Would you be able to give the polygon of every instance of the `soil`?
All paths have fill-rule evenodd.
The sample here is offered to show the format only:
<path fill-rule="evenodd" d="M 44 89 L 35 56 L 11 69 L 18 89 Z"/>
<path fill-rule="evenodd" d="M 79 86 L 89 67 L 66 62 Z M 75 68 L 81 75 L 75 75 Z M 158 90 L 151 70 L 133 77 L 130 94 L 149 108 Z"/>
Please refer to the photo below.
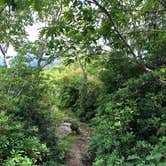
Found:
<path fill-rule="evenodd" d="M 88 129 L 84 127 L 85 128 L 81 128 L 81 135 L 77 136 L 76 140 L 71 144 L 71 147 L 67 155 L 66 165 L 69 166 L 86 166 L 86 165 L 83 161 L 84 157 L 86 153 L 86 150 L 90 135 L 90 133 Z"/>

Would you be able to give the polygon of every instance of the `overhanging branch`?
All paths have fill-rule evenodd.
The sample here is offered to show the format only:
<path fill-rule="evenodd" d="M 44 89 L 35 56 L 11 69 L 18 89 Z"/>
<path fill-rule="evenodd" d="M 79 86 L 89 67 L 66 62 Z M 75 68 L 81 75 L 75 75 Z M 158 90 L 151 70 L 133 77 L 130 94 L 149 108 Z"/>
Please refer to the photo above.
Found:
<path fill-rule="evenodd" d="M 97 7 L 98 6 L 101 11 L 107 16 L 109 21 L 114 28 L 115 33 L 116 33 L 119 38 L 124 44 L 126 47 L 127 49 L 128 47 L 129 52 L 132 54 L 135 59 L 137 59 L 137 57 L 133 50 L 129 44 L 127 42 L 118 29 L 113 19 L 110 14 L 103 6 L 99 4 L 97 0 L 93 0 L 88 2 L 94 3 Z"/>

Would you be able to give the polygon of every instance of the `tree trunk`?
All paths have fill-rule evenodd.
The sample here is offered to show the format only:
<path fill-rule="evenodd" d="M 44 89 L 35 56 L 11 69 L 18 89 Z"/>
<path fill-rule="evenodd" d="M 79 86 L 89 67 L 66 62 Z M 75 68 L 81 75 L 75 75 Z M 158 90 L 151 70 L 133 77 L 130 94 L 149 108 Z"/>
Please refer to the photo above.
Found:
<path fill-rule="evenodd" d="M 85 104 L 87 99 L 87 87 L 88 89 L 87 84 L 88 79 L 87 74 L 85 70 L 84 66 L 81 61 L 79 55 L 77 55 L 77 59 L 79 64 L 82 71 L 83 77 L 84 83 L 83 81 L 82 87 L 80 91 L 81 100 L 80 101 L 80 106 L 81 112 L 83 112 L 85 108 Z"/>
<path fill-rule="evenodd" d="M 0 49 L 3 55 L 4 63 L 5 64 L 6 68 L 10 68 L 9 60 L 8 60 L 7 56 L 7 52 L 9 47 L 9 43 L 7 43 L 3 48 L 1 44 L 0 47 Z"/>

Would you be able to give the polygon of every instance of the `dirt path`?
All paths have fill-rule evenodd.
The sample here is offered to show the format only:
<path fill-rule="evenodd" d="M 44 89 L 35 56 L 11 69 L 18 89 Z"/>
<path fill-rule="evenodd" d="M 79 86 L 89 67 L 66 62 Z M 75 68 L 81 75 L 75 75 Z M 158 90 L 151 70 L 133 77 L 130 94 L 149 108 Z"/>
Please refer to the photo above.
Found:
<path fill-rule="evenodd" d="M 90 134 L 89 130 L 87 128 L 83 127 L 82 129 L 81 127 L 81 135 L 77 137 L 77 139 L 72 143 L 71 148 L 68 153 L 67 157 L 67 161 L 66 162 L 67 166 L 85 166 L 85 165 L 82 160 L 84 155 L 85 155 L 86 151 L 86 149 L 88 142 Z"/>

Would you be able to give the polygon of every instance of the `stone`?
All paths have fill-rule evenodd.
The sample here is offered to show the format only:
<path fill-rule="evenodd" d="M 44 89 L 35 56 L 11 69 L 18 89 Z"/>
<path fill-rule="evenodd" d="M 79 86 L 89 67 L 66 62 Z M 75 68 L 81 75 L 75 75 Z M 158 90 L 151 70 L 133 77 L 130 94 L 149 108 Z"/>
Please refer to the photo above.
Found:
<path fill-rule="evenodd" d="M 72 123 L 65 123 L 67 122 L 63 123 L 58 127 L 57 131 L 60 138 L 63 138 L 67 136 L 72 133 L 71 126 L 70 128 L 71 124 Z"/>

